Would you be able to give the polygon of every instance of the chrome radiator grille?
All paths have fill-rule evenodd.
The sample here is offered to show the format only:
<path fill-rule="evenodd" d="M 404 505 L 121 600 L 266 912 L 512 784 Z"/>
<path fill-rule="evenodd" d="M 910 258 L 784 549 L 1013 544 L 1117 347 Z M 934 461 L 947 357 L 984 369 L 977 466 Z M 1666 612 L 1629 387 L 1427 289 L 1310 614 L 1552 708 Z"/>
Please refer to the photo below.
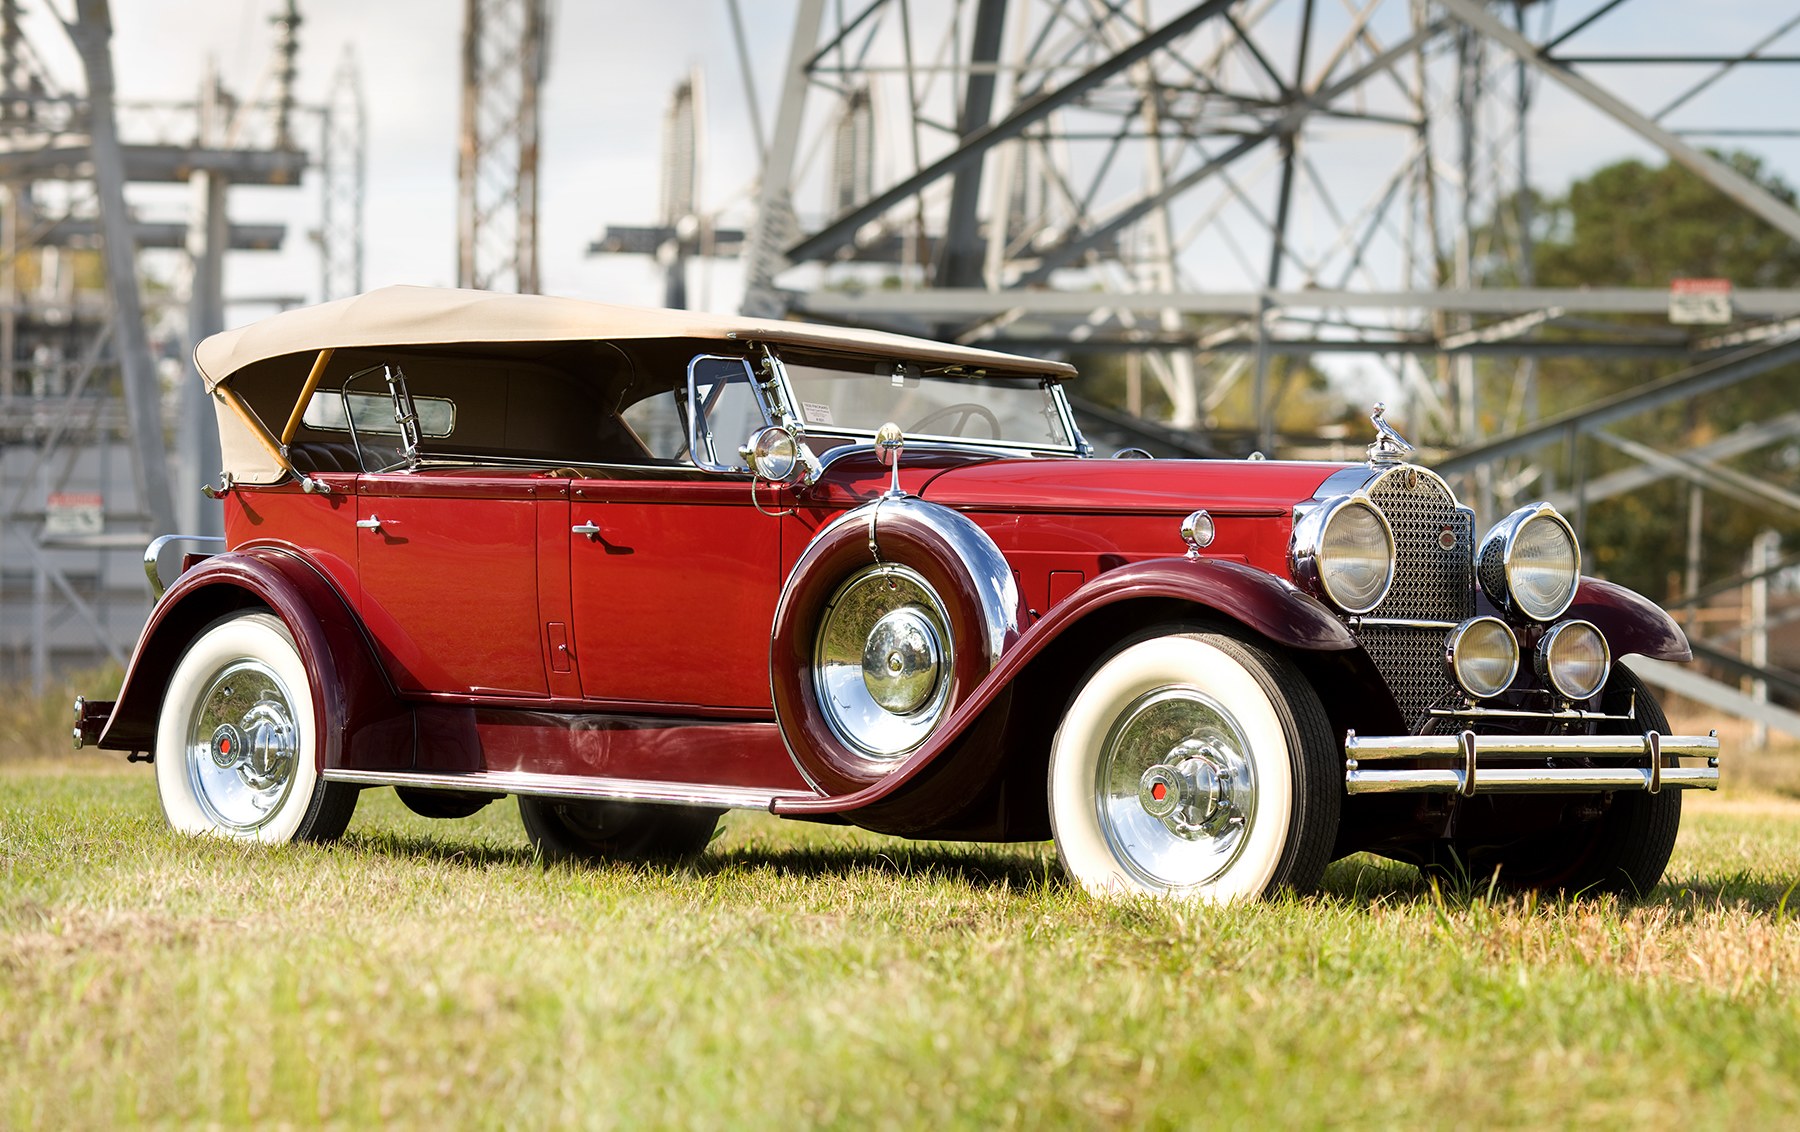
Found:
<path fill-rule="evenodd" d="M 1434 474 L 1403 465 L 1387 472 L 1367 489 L 1371 500 L 1390 522 L 1396 543 L 1395 583 L 1384 600 L 1369 616 L 1370 620 L 1397 619 L 1458 622 L 1474 614 L 1473 516 L 1458 506 L 1446 484 Z M 1364 623 L 1359 632 L 1360 639 L 1389 686 L 1410 729 L 1417 732 L 1428 718 L 1428 708 L 1457 694 L 1443 667 L 1444 629 Z"/>

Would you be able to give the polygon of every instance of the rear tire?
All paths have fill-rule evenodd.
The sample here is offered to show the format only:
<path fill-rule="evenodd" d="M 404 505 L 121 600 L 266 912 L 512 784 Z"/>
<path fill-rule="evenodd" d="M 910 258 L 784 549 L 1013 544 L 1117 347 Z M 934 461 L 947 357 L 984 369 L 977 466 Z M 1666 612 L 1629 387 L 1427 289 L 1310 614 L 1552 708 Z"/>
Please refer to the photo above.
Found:
<path fill-rule="evenodd" d="M 1644 897 L 1660 882 L 1676 842 L 1681 819 L 1682 791 L 1670 789 L 1657 793 L 1616 791 L 1602 797 L 1599 817 L 1577 821 L 1571 804 L 1560 827 L 1500 844 L 1456 844 L 1457 855 L 1470 877 L 1484 880 L 1498 872 L 1498 885 L 1509 889 L 1554 891 L 1578 896 L 1611 893 L 1630 900 Z M 1609 714 L 1622 714 L 1635 698 L 1636 720 L 1631 726 L 1612 726 L 1607 733 L 1655 731 L 1670 734 L 1668 719 L 1650 691 L 1636 675 L 1620 665 L 1609 679 L 1602 703 Z M 1673 757 L 1665 759 L 1665 765 L 1676 765 Z"/>
<path fill-rule="evenodd" d="M 268 612 L 242 612 L 213 621 L 189 646 L 170 677 L 158 721 L 155 764 L 159 800 L 169 825 L 180 832 L 274 843 L 302 840 L 325 842 L 341 837 L 353 814 L 359 789 L 352 785 L 324 781 L 318 774 L 315 696 L 306 667 L 284 622 Z"/>
<path fill-rule="evenodd" d="M 1331 856 L 1344 791 L 1341 755 L 1334 754 L 1331 727 L 1315 693 L 1289 661 L 1264 647 L 1219 633 L 1166 628 L 1126 642 L 1097 664 L 1081 684 L 1054 739 L 1049 770 L 1050 814 L 1059 857 L 1070 877 L 1095 896 L 1161 895 L 1212 902 L 1261 898 L 1284 890 L 1305 893 L 1315 888 Z"/>
<path fill-rule="evenodd" d="M 546 861 L 580 861 L 589 863 L 666 861 L 690 858 L 702 853 L 712 840 L 722 811 L 700 807 L 622 802 L 609 800 L 572 800 L 519 796 L 520 816 L 530 841 Z"/>

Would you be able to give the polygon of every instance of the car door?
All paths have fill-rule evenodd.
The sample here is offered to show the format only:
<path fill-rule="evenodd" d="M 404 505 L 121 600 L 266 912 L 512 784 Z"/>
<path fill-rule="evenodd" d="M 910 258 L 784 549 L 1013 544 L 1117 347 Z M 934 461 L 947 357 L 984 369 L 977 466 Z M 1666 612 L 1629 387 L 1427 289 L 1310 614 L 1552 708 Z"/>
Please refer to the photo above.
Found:
<path fill-rule="evenodd" d="M 643 438 L 654 465 L 612 468 L 570 484 L 570 573 L 573 631 L 582 693 L 589 698 L 623 703 L 698 708 L 772 710 L 768 676 L 768 640 L 780 586 L 780 520 L 760 509 L 751 476 L 737 465 L 737 448 L 768 416 L 748 368 L 740 358 L 701 356 L 690 363 L 688 385 L 659 394 L 626 412 L 626 422 Z"/>
<path fill-rule="evenodd" d="M 656 705 L 771 709 L 768 669 L 768 638 L 780 585 L 780 524 L 751 505 L 749 477 L 727 478 L 697 472 L 680 479 L 577 481 L 571 488 L 570 582 L 575 649 L 584 697 Z"/>
<path fill-rule="evenodd" d="M 538 627 L 537 499 L 544 487 L 522 475 L 451 472 L 366 473 L 359 481 L 357 539 L 362 611 L 383 663 L 401 691 L 479 697 L 545 697 L 548 689 Z"/>

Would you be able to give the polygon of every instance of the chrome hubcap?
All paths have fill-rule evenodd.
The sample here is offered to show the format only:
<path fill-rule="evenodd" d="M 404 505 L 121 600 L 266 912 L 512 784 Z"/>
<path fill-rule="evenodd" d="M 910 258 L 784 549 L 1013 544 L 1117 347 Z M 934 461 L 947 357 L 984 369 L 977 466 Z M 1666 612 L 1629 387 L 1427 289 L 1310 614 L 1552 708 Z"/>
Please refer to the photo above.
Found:
<path fill-rule="evenodd" d="M 1100 824 L 1116 858 L 1141 880 L 1157 886 L 1186 887 L 1213 880 L 1238 857 L 1256 810 L 1256 778 L 1241 729 L 1225 707 L 1196 689 L 1178 686 L 1155 689 L 1135 699 L 1119 716 L 1104 741 L 1098 765 L 1097 795 Z"/>
<path fill-rule="evenodd" d="M 892 563 L 872 565 L 849 578 L 832 597 L 821 618 L 811 677 L 825 720 L 835 736 L 865 758 L 896 760 L 921 745 L 948 707 L 954 652 L 947 611 L 931 586 L 914 570 Z"/>
<path fill-rule="evenodd" d="M 925 610 L 914 604 L 893 611 L 880 618 L 870 632 L 863 654 L 863 679 L 870 696 L 887 712 L 902 714 L 912 712 L 927 702 L 938 681 L 940 648 L 936 632 Z"/>
<path fill-rule="evenodd" d="M 196 797 L 211 820 L 228 830 L 252 831 L 268 821 L 291 787 L 300 740 L 290 700 L 278 676 L 263 662 L 246 659 L 231 663 L 214 675 L 198 702 L 190 723 L 186 748 L 188 769 Z"/>

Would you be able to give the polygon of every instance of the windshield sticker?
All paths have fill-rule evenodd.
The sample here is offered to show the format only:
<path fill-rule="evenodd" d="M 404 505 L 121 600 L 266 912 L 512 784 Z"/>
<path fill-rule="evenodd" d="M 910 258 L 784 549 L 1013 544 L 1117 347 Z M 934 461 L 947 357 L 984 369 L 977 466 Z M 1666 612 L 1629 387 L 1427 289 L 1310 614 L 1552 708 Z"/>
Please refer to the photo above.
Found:
<path fill-rule="evenodd" d="M 803 413 L 806 423 L 829 426 L 833 424 L 832 412 L 830 405 L 810 402 L 802 402 Z"/>

